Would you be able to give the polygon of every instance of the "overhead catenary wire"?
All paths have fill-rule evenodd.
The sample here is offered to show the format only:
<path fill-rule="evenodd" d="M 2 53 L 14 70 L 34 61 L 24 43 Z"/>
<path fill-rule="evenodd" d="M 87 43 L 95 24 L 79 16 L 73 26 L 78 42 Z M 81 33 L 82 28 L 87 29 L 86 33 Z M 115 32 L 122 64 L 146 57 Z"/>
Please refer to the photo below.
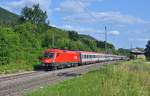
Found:
<path fill-rule="evenodd" d="M 87 8 L 83 6 L 81 1 L 79 0 L 74 0 L 78 5 L 84 9 L 85 12 L 86 10 L 86 13 L 90 16 L 91 16 L 94 21 L 97 21 L 97 18 L 93 15 L 94 14 L 90 12 Z M 105 25 L 105 32 L 104 33 L 100 33 L 100 34 L 104 34 L 105 36 L 105 50 L 107 54 L 107 38 L 108 38 L 107 34 L 108 36 L 107 31 L 107 27 Z"/>

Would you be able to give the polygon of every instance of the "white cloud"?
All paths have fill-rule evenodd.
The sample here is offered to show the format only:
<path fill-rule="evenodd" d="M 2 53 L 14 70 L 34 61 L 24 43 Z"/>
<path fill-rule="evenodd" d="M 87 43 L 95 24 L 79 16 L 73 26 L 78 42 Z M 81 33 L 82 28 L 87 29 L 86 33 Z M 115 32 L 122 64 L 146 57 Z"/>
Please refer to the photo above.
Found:
<path fill-rule="evenodd" d="M 132 31 L 133 32 L 137 34 L 145 34 L 150 32 L 150 27 L 148 26 L 144 26 L 144 28 L 138 28 Z"/>
<path fill-rule="evenodd" d="M 79 5 L 76 3 L 79 1 L 71 0 L 64 0 L 66 1 L 62 2 L 58 8 L 55 9 L 58 11 L 59 11 L 67 13 L 77 13 L 84 12 L 84 8 L 83 8 Z M 84 4 L 84 7 L 88 5 Z"/>
<path fill-rule="evenodd" d="M 143 24 L 147 22 L 145 21 L 140 18 L 135 17 L 133 16 L 122 14 L 119 12 L 115 12 L 111 11 L 113 12 L 103 12 L 93 13 L 93 15 L 101 21 L 105 21 L 109 22 L 109 21 L 114 23 L 129 24 Z"/>
<path fill-rule="evenodd" d="M 136 42 L 138 41 L 139 42 L 148 42 L 146 41 L 150 40 L 150 38 L 129 38 L 128 40 L 133 42 L 137 41 Z"/>
<path fill-rule="evenodd" d="M 139 38 L 135 40 L 142 42 L 147 42 L 149 39 L 150 41 L 150 39 L 146 38 Z"/>
<path fill-rule="evenodd" d="M 110 24 L 121 25 L 140 24 L 144 24 L 149 23 L 144 20 L 140 18 L 128 15 L 122 14 L 119 12 L 91 12 L 91 15 L 87 14 L 88 13 L 83 13 L 75 15 L 71 15 L 64 17 L 63 18 L 64 21 L 72 23 L 103 23 Z"/>
<path fill-rule="evenodd" d="M 75 23 L 101 23 L 112 24 L 119 26 L 127 25 L 132 24 L 142 24 L 149 23 L 144 20 L 140 18 L 134 16 L 123 14 L 119 12 L 114 11 L 98 12 L 90 11 L 89 12 L 88 7 L 95 2 L 101 2 L 105 0 L 64 0 L 64 1 L 60 3 L 60 5 L 55 9 L 58 11 L 65 14 L 67 16 L 62 17 L 62 20 L 66 21 L 64 22 Z M 68 13 L 70 14 L 67 14 Z"/>
<path fill-rule="evenodd" d="M 116 35 L 114 36 L 120 35 L 120 32 L 116 30 L 112 31 L 110 31 L 109 34 L 112 35 Z"/>
<path fill-rule="evenodd" d="M 64 0 L 64 1 L 60 3 L 59 7 L 56 8 L 56 12 L 57 11 L 65 13 L 74 13 L 72 14 L 77 13 L 81 13 L 85 11 L 84 9 L 86 8 L 94 2 L 100 2 L 104 0 Z"/>
<path fill-rule="evenodd" d="M 96 36 L 97 35 L 98 36 L 102 36 L 103 35 L 104 37 L 105 32 L 104 34 L 104 30 L 96 30 L 98 29 L 84 27 L 76 26 L 67 25 L 59 26 L 53 25 L 56 27 L 61 28 L 65 30 L 73 30 L 79 32 L 81 34 L 93 35 Z M 113 31 L 108 31 L 108 35 L 110 35 L 117 36 L 121 34 L 119 31 L 115 30 Z"/>
<path fill-rule="evenodd" d="M 2 7 L 7 9 L 12 12 L 18 13 L 19 14 L 23 7 L 28 6 L 32 6 L 34 4 L 38 4 L 39 3 L 41 8 L 43 9 L 41 10 L 47 11 L 50 16 L 51 11 L 50 8 L 51 4 L 51 0 L 22 0 L 12 1 L 14 0 L 7 2 L 3 5 L 1 5 Z"/>

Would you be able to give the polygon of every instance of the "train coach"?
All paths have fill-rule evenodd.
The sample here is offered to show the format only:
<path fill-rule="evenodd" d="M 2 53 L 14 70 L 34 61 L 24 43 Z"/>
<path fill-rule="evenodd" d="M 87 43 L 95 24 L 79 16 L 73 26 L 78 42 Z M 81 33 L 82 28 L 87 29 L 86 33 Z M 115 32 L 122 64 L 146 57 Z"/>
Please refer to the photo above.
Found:
<path fill-rule="evenodd" d="M 58 49 L 48 49 L 43 52 L 43 56 L 41 57 L 40 58 L 41 63 L 42 61 L 42 66 L 46 69 L 54 69 L 61 68 L 61 69 L 65 67 L 69 67 L 81 65 L 96 63 L 101 62 L 111 61 L 122 60 L 126 57 L 124 56 L 120 56 L 109 54 L 105 54 L 93 52 L 77 51 L 62 50 Z"/>

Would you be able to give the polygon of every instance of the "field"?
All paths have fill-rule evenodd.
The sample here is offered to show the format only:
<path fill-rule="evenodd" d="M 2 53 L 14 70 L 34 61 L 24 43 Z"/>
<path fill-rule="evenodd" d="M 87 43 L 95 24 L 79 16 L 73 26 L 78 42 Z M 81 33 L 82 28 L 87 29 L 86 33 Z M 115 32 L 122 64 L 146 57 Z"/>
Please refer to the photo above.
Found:
<path fill-rule="evenodd" d="M 26 96 L 150 96 L 150 64 L 145 61 L 141 59 L 139 60 L 137 60 L 126 62 L 115 63 L 111 65 L 107 65 L 103 68 L 99 70 L 93 71 L 81 76 L 75 78 L 70 80 L 67 80 L 61 83 L 55 85 L 47 86 L 37 90 L 35 90 L 30 93 L 26 94 Z"/>

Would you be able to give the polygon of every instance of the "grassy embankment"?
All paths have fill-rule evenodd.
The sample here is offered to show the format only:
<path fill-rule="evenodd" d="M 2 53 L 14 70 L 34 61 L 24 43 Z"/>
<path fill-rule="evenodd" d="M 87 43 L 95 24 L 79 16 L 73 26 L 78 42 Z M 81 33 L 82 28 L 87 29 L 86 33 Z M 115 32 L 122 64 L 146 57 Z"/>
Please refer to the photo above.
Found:
<path fill-rule="evenodd" d="M 15 54 L 19 54 L 15 57 L 13 58 L 17 58 L 15 60 L 15 62 L 11 62 L 10 60 L 10 64 L 2 65 L 0 65 L 0 75 L 5 74 L 9 74 L 21 72 L 28 71 L 33 71 L 34 65 L 39 64 L 40 64 L 39 60 L 38 59 L 39 54 L 43 53 L 42 52 L 41 50 L 32 51 L 32 50 L 29 52 L 24 52 L 20 53 L 22 52 L 19 53 L 19 52 Z M 17 59 L 18 58 L 20 59 Z"/>
<path fill-rule="evenodd" d="M 144 62 L 146 61 L 143 60 L 134 60 L 136 61 L 132 61 L 120 63 L 116 63 L 112 65 L 107 65 L 102 69 L 95 71 L 89 72 L 89 73 L 70 80 L 66 80 L 65 82 L 58 84 L 50 86 L 45 87 L 41 89 L 31 92 L 33 93 L 28 93 L 27 96 L 150 96 L 150 64 Z"/>

